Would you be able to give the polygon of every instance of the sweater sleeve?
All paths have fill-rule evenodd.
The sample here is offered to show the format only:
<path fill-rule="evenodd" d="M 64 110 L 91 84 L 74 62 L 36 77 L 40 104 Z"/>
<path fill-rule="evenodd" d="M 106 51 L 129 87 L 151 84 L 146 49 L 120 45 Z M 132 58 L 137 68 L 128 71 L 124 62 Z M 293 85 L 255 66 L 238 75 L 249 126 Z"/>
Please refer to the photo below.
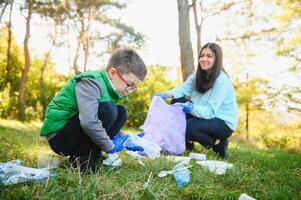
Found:
<path fill-rule="evenodd" d="M 177 87 L 170 91 L 172 92 L 173 98 L 179 98 L 184 96 L 191 96 L 193 91 L 195 87 L 195 82 L 196 72 L 195 72 L 191 74 L 184 83 Z"/>
<path fill-rule="evenodd" d="M 211 94 L 208 100 L 205 105 L 194 105 L 194 107 L 191 113 L 193 116 L 205 119 L 210 119 L 215 117 L 215 114 L 216 112 L 224 102 L 227 95 L 228 89 L 229 86 L 227 81 L 224 78 L 220 80 L 217 80 L 215 84 L 213 86 L 211 91 L 207 91 L 207 92 L 211 92 Z"/>
<path fill-rule="evenodd" d="M 80 81 L 76 83 L 76 97 L 79 111 L 79 115 L 80 123 L 85 133 L 90 137 L 92 141 L 100 147 L 103 151 L 107 151 L 113 149 L 113 144 L 106 132 L 105 128 L 102 126 L 102 122 L 98 117 L 98 111 L 99 101 L 98 101 L 101 96 L 101 87 L 99 83 L 93 79 L 85 78 Z"/>

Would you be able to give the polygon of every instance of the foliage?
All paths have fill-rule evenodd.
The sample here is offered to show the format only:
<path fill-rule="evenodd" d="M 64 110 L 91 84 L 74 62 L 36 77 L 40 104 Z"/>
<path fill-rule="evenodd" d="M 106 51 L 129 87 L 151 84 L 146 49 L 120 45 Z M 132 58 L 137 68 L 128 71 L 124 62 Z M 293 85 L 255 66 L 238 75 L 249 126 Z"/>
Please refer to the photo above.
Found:
<path fill-rule="evenodd" d="M 7 43 L 5 42 L 7 39 L 7 30 L 3 28 L 0 32 L 1 37 L 0 38 L 0 96 L 0 117 L 13 118 L 17 116 L 18 94 L 18 89 L 21 76 L 21 72 L 23 64 L 23 54 L 21 48 L 17 45 L 13 39 L 12 43 L 11 70 L 11 80 L 13 80 L 11 84 L 5 85 L 6 69 L 6 61 Z M 43 115 L 41 107 L 40 95 L 41 91 L 40 86 L 40 71 L 43 64 L 43 60 L 38 57 L 32 58 L 32 66 L 29 72 L 28 80 L 26 86 L 27 93 L 26 106 L 27 104 L 26 113 L 26 120 L 34 119 L 42 118 Z M 58 74 L 54 72 L 52 63 L 48 63 L 44 76 L 45 83 L 44 85 L 45 97 L 44 101 L 48 104 L 55 94 L 62 86 L 65 82 L 67 78 L 63 75 Z"/>
<path fill-rule="evenodd" d="M 122 103 L 127 107 L 129 114 L 129 118 L 127 124 L 128 127 L 138 127 L 143 124 L 144 120 L 145 120 L 152 96 L 154 93 L 165 92 L 175 87 L 179 82 L 175 80 L 169 80 L 168 78 L 169 68 L 163 66 L 157 65 L 155 66 L 150 66 L 148 69 L 148 74 L 144 81 L 138 87 L 136 91 L 129 95 L 128 100 Z"/>
<path fill-rule="evenodd" d="M 21 184 L 10 186 L 0 186 L 0 199 L 113 199 L 230 199 L 237 199 L 241 193 L 246 193 L 257 199 L 300 199 L 300 190 L 301 176 L 300 169 L 301 158 L 300 153 L 290 153 L 285 151 L 269 150 L 261 150 L 245 146 L 230 142 L 230 156 L 228 162 L 234 164 L 234 168 L 228 171 L 225 175 L 219 176 L 210 173 L 206 171 L 193 161 L 191 161 L 192 166 L 190 169 L 190 181 L 188 185 L 182 189 L 178 188 L 173 176 L 162 178 L 156 177 L 161 170 L 169 170 L 173 168 L 175 164 L 166 160 L 162 155 L 160 159 L 154 160 L 144 160 L 145 166 L 139 165 L 137 161 L 122 152 L 120 155 L 123 161 L 122 167 L 113 169 L 108 167 L 102 166 L 98 172 L 94 174 L 85 175 L 80 176 L 78 172 L 68 168 L 68 164 L 64 159 L 60 158 L 62 162 L 61 166 L 53 171 L 59 172 L 59 176 L 44 183 L 39 183 Z M 47 142 L 39 136 L 37 124 L 26 124 L 15 121 L 0 120 L 0 162 L 6 162 L 13 159 L 19 159 L 23 160 L 26 166 L 35 167 L 39 156 L 54 156 Z M 217 159 L 211 152 L 197 146 L 196 152 L 206 153 L 208 159 Z M 144 189 L 143 184 L 147 181 L 148 177 L 152 171 L 149 188 Z"/>

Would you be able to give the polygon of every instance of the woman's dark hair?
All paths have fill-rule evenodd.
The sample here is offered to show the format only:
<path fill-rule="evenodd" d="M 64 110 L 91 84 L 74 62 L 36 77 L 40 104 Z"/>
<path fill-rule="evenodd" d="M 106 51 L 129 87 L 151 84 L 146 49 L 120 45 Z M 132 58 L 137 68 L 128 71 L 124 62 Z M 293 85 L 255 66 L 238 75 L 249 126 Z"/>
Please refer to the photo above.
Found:
<path fill-rule="evenodd" d="M 224 71 L 223 66 L 223 58 L 222 51 L 220 46 L 214 43 L 206 43 L 202 48 L 199 53 L 198 60 L 198 65 L 196 75 L 196 83 L 195 87 L 197 92 L 204 93 L 213 87 L 213 85 L 219 75 L 221 71 Z M 213 53 L 215 58 L 214 63 L 212 69 L 210 73 L 208 73 L 204 70 L 201 68 L 199 60 L 203 50 L 207 48 L 209 48 Z"/>

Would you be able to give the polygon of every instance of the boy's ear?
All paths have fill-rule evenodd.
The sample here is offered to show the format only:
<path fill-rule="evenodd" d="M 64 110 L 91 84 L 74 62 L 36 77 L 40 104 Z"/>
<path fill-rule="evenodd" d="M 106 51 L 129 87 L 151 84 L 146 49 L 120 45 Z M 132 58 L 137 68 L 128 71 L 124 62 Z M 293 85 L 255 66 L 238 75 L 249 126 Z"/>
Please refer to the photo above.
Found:
<path fill-rule="evenodd" d="M 109 69 L 107 73 L 108 73 L 109 77 L 111 77 L 115 75 L 116 71 L 117 70 L 113 67 Z"/>

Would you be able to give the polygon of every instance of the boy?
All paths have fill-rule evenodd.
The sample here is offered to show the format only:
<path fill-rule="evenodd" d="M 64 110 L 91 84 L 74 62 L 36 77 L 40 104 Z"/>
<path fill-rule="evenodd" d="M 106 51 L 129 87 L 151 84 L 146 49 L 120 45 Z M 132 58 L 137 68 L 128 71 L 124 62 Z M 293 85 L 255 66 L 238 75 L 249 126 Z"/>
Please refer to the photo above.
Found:
<path fill-rule="evenodd" d="M 111 140 L 120 130 L 127 120 L 128 115 L 125 107 L 121 105 L 116 105 L 119 99 L 125 98 L 127 94 L 135 90 L 137 85 L 145 78 L 147 72 L 145 64 L 138 54 L 134 50 L 128 49 L 118 49 L 111 57 L 105 70 L 98 72 L 85 72 L 74 77 L 66 83 L 66 84 L 54 98 L 47 107 L 46 114 L 40 135 L 47 137 L 50 146 L 55 153 L 65 156 L 70 156 L 69 160 L 73 165 L 76 160 L 82 172 L 88 169 L 95 170 L 95 165 L 98 160 L 102 161 L 102 151 L 109 153 L 115 153 L 122 150 L 122 145 L 117 142 Z"/>

